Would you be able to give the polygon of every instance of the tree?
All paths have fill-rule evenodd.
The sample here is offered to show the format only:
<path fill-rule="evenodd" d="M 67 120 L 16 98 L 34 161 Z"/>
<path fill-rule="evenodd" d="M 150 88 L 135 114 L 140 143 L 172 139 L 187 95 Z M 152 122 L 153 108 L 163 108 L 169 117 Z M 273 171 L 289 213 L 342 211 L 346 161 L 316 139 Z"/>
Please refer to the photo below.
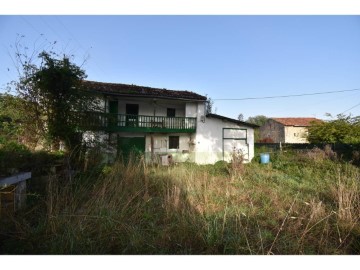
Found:
<path fill-rule="evenodd" d="M 308 138 L 309 142 L 314 143 L 337 143 L 352 144 L 356 144 L 360 143 L 360 118 L 356 117 L 346 116 L 340 113 L 335 120 L 331 120 L 326 122 L 313 122 L 308 130 Z"/>
<path fill-rule="evenodd" d="M 250 123 L 260 126 L 264 125 L 265 123 L 268 119 L 266 116 L 262 115 L 256 115 L 258 116 L 248 117 L 247 122 Z M 260 135 L 260 133 L 259 128 L 255 128 L 254 133 L 254 138 L 255 142 L 259 142 L 261 140 Z"/>
<path fill-rule="evenodd" d="M 31 114 L 37 124 L 37 128 L 42 131 L 43 136 L 52 143 L 56 143 L 63 140 L 68 150 L 73 150 L 81 141 L 81 123 L 86 117 L 86 112 L 93 111 L 98 109 L 98 102 L 96 102 L 96 98 L 84 89 L 82 82 L 86 77 L 85 71 L 76 65 L 70 62 L 69 58 L 64 55 L 61 59 L 56 59 L 56 54 L 43 51 L 38 57 L 41 61 L 39 66 L 34 65 L 31 61 L 22 61 L 22 73 L 19 81 L 16 85 L 16 89 L 19 97 L 24 100 L 25 109 Z"/>
<path fill-rule="evenodd" d="M 213 100 L 209 97 L 207 97 L 205 110 L 206 114 L 210 114 L 213 113 L 213 104 L 214 104 Z"/>
<path fill-rule="evenodd" d="M 244 116 L 241 112 L 238 116 L 238 120 L 240 121 L 244 121 Z"/>
<path fill-rule="evenodd" d="M 20 141 L 21 127 L 21 122 L 22 117 L 21 110 L 22 101 L 18 98 L 14 96 L 7 94 L 0 94 L 0 141 Z"/>
<path fill-rule="evenodd" d="M 266 116 L 262 115 L 256 115 L 258 116 L 250 117 L 247 119 L 247 122 L 258 125 L 259 126 L 261 126 L 265 124 L 265 122 L 269 119 Z"/>

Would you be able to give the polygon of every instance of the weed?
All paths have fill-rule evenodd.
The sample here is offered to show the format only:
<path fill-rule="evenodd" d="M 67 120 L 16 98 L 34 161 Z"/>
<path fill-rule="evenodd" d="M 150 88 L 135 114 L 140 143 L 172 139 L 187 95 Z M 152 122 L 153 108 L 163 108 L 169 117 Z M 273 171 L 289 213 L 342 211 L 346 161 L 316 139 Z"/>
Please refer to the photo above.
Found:
<path fill-rule="evenodd" d="M 292 152 L 272 153 L 272 163 L 265 166 L 256 162 L 244 164 L 237 158 L 231 165 L 221 162 L 216 164 L 203 166 L 188 163 L 170 167 L 157 167 L 147 164 L 142 157 L 132 157 L 100 168 L 88 167 L 87 171 L 76 175 L 73 181 L 65 181 L 58 175 L 50 174 L 46 179 L 47 191 L 41 191 L 37 203 L 19 213 L 11 220 L 0 220 L 0 252 L 7 254 L 351 254 L 359 251 L 360 228 L 359 223 L 359 190 L 360 170 L 355 166 L 331 159 L 325 150 L 313 150 L 309 153 Z"/>

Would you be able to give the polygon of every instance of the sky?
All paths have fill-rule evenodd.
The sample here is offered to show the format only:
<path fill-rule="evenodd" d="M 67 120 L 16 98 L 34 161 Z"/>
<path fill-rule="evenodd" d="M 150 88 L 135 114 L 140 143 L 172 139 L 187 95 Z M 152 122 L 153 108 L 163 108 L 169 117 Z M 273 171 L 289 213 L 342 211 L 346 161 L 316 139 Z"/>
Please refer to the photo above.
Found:
<path fill-rule="evenodd" d="M 356 89 L 360 88 L 359 74 L 360 40 L 360 9 L 357 0 L 147 0 L 100 0 L 57 1 L 43 0 L 13 0 L 0 2 L 0 93 L 4 91 L 7 82 L 18 78 L 11 57 L 14 53 L 13 46 L 18 39 L 31 51 L 54 48 L 59 52 L 74 56 L 73 61 L 84 68 L 90 80 L 106 82 L 125 83 L 178 90 L 188 90 L 212 97 L 216 113 L 236 119 L 240 112 L 246 117 L 264 114 L 269 117 L 313 117 L 324 118 L 325 113 L 337 114 L 344 112 L 360 116 L 359 91 L 349 91 L 330 94 L 286 98 L 222 101 L 215 99 L 239 99 L 253 97 L 306 94 Z M 65 257 L 47 256 L 40 265 L 36 256 L 23 257 L 16 263 L 25 267 L 48 268 L 47 262 L 57 269 L 77 265 L 95 269 L 105 265 L 128 264 L 133 268 L 141 267 L 163 269 L 171 263 L 172 268 L 183 269 L 184 263 L 193 268 L 194 263 L 209 269 L 244 264 L 253 268 L 280 269 L 291 267 L 297 269 L 318 265 L 330 269 L 337 269 L 358 263 L 358 257 L 332 256 L 317 257 L 283 256 L 262 257 L 254 256 L 209 256 L 199 262 L 199 256 L 179 257 L 181 256 L 161 257 L 162 263 L 151 261 L 160 257 L 115 256 L 102 258 L 87 256 L 85 260 L 75 256 Z M 9 266 L 14 259 L 9 257 Z M 322 16 L 308 16 L 310 15 L 327 14 Z"/>
<path fill-rule="evenodd" d="M 14 44 L 18 41 L 31 52 L 35 50 L 48 50 L 53 47 L 59 54 L 74 55 L 71 59 L 85 70 L 88 80 L 131 84 L 175 90 L 188 90 L 210 97 L 214 102 L 214 113 L 236 119 L 241 112 L 245 120 L 249 117 L 259 115 L 271 117 L 315 117 L 327 120 L 325 114 L 329 113 L 335 116 L 340 113 L 360 115 L 360 17 L 355 15 L 322 15 L 318 16 L 300 15 L 104 15 L 67 15 L 63 16 L 51 15 L 41 15 L 0 15 L 0 92 L 4 92 L 7 82 L 19 78 L 12 60 L 14 53 Z M 307 94 L 303 96 L 283 98 L 236 100 L 237 99 L 268 97 Z M 349 90 L 357 90 L 317 95 L 308 95 L 313 93 Z"/>

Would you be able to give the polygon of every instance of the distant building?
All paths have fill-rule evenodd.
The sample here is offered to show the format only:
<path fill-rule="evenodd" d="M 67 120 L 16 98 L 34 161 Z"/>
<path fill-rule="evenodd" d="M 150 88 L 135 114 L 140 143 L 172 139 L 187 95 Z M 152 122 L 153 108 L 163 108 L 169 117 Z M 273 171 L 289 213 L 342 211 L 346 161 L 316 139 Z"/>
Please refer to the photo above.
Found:
<path fill-rule="evenodd" d="M 308 143 L 307 136 L 308 132 L 308 128 L 312 122 L 321 121 L 321 120 L 314 118 L 270 118 L 264 125 L 260 127 L 260 136 L 261 142 L 276 143 Z"/>

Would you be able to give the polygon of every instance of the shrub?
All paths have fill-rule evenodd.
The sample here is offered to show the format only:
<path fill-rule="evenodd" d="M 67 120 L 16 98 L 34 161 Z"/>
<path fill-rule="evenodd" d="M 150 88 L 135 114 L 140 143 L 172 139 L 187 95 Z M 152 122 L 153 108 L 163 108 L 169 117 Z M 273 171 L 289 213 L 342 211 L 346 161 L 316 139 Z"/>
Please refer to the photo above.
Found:
<path fill-rule="evenodd" d="M 26 164 L 27 164 L 30 158 L 31 153 L 27 148 L 26 146 L 17 143 L 12 141 L 8 142 L 5 142 L 1 144 L 0 145 L 0 175 L 7 175 L 12 174 L 14 170 L 21 169 Z"/>
<path fill-rule="evenodd" d="M 8 176 L 18 171 L 32 171 L 33 175 L 40 175 L 44 173 L 44 171 L 48 171 L 50 166 L 53 166 L 54 162 L 63 160 L 63 153 L 50 153 L 43 151 L 31 151 L 24 145 L 12 141 L 0 144 L 0 175 Z"/>

